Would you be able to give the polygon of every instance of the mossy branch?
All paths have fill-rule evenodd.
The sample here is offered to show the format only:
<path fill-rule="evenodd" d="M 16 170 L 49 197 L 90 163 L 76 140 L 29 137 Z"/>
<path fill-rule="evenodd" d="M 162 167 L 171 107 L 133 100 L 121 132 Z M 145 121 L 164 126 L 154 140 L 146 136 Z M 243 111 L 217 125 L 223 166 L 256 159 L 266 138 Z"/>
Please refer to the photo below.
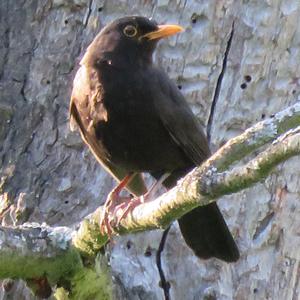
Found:
<path fill-rule="evenodd" d="M 272 118 L 255 125 L 239 136 L 230 140 L 203 164 L 193 170 L 178 182 L 177 186 L 151 202 L 139 205 L 121 221 L 119 228 L 114 228 L 117 235 L 121 234 L 158 228 L 164 228 L 187 212 L 198 206 L 207 204 L 226 194 L 237 192 L 248 187 L 265 178 L 275 166 L 293 156 L 300 154 L 300 102 L 277 114 Z M 82 273 L 84 269 L 82 261 L 82 257 L 94 258 L 99 250 L 107 241 L 109 237 L 100 235 L 99 224 L 99 218 L 102 207 L 83 220 L 77 230 L 61 227 L 54 228 L 32 224 L 23 225 L 18 227 L 0 227 L 0 278 L 21 278 L 29 280 L 46 276 L 52 285 L 62 278 L 76 278 L 76 274 Z M 260 153 L 245 164 L 229 169 L 233 162 L 238 161 L 264 145 L 266 147 Z"/>

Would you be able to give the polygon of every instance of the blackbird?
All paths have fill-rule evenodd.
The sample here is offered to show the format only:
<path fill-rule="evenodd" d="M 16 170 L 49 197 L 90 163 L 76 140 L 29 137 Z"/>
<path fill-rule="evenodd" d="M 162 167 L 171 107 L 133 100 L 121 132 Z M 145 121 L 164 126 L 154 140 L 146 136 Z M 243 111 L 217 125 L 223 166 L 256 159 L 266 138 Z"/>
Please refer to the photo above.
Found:
<path fill-rule="evenodd" d="M 86 50 L 74 80 L 70 106 L 71 127 L 76 123 L 83 139 L 97 159 L 108 172 L 121 183 L 114 191 L 117 195 L 124 186 L 136 197 L 147 192 L 141 173 L 147 172 L 160 181 L 168 189 L 174 186 L 177 180 L 209 157 L 210 151 L 206 137 L 201 127 L 175 83 L 169 78 L 163 70 L 153 65 L 152 58 L 157 42 L 161 39 L 183 30 L 178 25 L 159 25 L 155 22 L 144 17 L 134 16 L 117 19 L 103 28 Z M 196 208 L 179 219 L 179 226 L 185 241 L 198 257 L 204 259 L 215 257 L 228 262 L 236 261 L 239 257 L 239 251 L 215 202 L 206 206 Z M 109 202 L 108 211 L 113 204 Z"/>

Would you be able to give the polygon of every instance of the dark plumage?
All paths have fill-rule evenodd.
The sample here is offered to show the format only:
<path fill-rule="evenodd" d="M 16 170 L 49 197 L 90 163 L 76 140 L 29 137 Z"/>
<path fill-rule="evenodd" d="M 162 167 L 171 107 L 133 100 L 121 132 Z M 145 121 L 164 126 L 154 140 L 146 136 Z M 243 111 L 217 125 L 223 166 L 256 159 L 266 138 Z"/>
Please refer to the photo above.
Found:
<path fill-rule="evenodd" d="M 132 172 L 137 174 L 127 187 L 129 191 L 135 195 L 145 194 L 146 189 L 140 173 L 149 172 L 157 179 L 167 172 L 172 174 L 162 183 L 168 188 L 174 186 L 179 178 L 183 176 L 196 165 L 201 164 L 210 154 L 206 137 L 184 98 L 176 86 L 163 71 L 152 64 L 152 54 L 159 39 L 180 31 L 180 27 L 171 25 L 159 26 L 154 22 L 142 17 L 126 17 L 117 20 L 106 26 L 96 37 L 87 49 L 75 78 L 70 107 L 71 123 L 76 123 L 79 127 L 82 137 L 100 163 L 119 181 Z M 198 257 L 205 258 L 216 257 L 229 262 L 238 260 L 239 254 L 237 247 L 216 204 L 215 203 L 195 209 L 178 220 L 184 239 Z"/>

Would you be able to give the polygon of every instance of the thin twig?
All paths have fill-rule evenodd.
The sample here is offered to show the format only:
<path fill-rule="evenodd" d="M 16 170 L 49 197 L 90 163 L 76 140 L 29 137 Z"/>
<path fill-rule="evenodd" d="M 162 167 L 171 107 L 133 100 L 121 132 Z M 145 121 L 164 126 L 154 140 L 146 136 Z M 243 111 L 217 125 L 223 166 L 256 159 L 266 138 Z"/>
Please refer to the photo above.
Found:
<path fill-rule="evenodd" d="M 170 289 L 170 284 L 166 279 L 162 266 L 161 259 L 161 255 L 164 249 L 164 248 L 169 231 L 171 227 L 172 226 L 168 226 L 164 231 L 156 254 L 156 262 L 160 278 L 160 281 L 159 286 L 163 289 L 164 293 L 165 300 L 171 300 L 169 291 Z"/>

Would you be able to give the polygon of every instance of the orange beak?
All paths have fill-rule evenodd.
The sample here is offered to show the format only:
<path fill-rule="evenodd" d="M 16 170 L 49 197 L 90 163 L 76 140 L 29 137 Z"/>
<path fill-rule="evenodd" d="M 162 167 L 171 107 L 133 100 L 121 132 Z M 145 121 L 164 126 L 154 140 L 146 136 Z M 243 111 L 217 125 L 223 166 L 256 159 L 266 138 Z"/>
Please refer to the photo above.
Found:
<path fill-rule="evenodd" d="M 163 38 L 173 35 L 180 32 L 184 31 L 184 28 L 180 26 L 176 25 L 159 25 L 157 30 L 153 31 L 142 36 L 142 38 L 146 38 L 149 40 L 151 40 Z"/>

